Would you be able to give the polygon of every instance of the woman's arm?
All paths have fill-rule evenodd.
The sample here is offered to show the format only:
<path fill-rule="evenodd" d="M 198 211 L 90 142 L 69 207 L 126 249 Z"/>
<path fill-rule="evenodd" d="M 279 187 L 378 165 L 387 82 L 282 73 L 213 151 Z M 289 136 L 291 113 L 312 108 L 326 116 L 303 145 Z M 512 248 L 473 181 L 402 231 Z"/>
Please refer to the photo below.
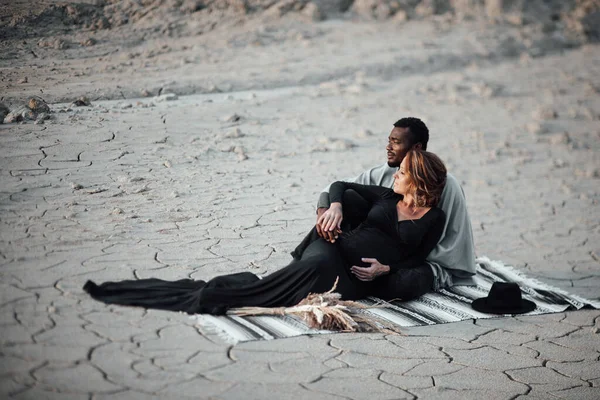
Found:
<path fill-rule="evenodd" d="M 344 181 L 357 183 L 365 185 L 376 185 L 386 187 L 391 187 L 394 180 L 393 175 L 397 170 L 397 168 L 393 168 L 388 166 L 387 162 L 377 166 L 363 172 L 359 175 L 353 178 L 344 179 L 346 180 Z M 330 184 L 321 192 L 317 205 L 317 209 L 322 208 L 329 208 L 330 202 L 329 195 L 331 184 Z"/>
<path fill-rule="evenodd" d="M 378 200 L 392 197 L 396 194 L 391 189 L 379 186 L 369 185 L 364 185 L 350 182 L 338 181 L 332 184 L 329 193 L 331 203 L 337 202 L 342 203 L 343 194 L 348 189 L 352 189 L 364 198 L 370 204 L 372 204 Z"/>
<path fill-rule="evenodd" d="M 351 182 L 337 181 L 332 184 L 330 190 L 330 199 L 331 201 L 330 208 L 320 215 L 317 221 L 317 229 L 319 236 L 324 237 L 328 240 L 333 243 L 341 231 L 341 223 L 343 219 L 343 208 L 349 204 L 343 204 L 344 193 L 349 189 L 353 190 L 363 199 L 366 204 L 366 208 L 370 209 L 373 204 L 378 200 L 385 198 L 391 197 L 396 194 L 390 189 L 378 186 L 356 184 Z M 329 235 L 324 235 L 320 232 L 327 232 Z M 351 210 L 350 215 L 355 215 Z"/>

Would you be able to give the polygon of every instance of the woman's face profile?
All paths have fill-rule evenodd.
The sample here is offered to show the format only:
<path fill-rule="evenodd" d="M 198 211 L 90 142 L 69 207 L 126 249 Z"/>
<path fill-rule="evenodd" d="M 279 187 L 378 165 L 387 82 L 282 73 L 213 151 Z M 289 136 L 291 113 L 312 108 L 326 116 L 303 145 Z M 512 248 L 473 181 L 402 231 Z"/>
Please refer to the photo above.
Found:
<path fill-rule="evenodd" d="M 406 157 L 400 165 L 399 169 L 394 175 L 394 179 L 393 190 L 395 193 L 405 195 L 407 191 L 408 187 L 408 176 L 406 173 Z"/>

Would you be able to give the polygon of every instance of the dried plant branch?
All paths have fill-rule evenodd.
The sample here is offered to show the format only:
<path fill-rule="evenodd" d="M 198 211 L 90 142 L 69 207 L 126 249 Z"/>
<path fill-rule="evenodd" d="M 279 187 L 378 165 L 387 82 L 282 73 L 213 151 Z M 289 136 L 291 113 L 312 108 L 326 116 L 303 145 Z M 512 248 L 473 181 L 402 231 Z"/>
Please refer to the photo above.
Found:
<path fill-rule="evenodd" d="M 311 293 L 295 306 L 270 308 L 264 307 L 245 307 L 228 310 L 228 314 L 240 316 L 259 315 L 293 315 L 302 318 L 309 327 L 315 329 L 348 332 L 369 332 L 402 333 L 396 327 L 385 322 L 373 315 L 368 315 L 363 311 L 369 307 L 357 302 L 341 300 L 341 295 L 335 291 L 338 283 L 337 278 L 332 288 L 324 293 Z"/>

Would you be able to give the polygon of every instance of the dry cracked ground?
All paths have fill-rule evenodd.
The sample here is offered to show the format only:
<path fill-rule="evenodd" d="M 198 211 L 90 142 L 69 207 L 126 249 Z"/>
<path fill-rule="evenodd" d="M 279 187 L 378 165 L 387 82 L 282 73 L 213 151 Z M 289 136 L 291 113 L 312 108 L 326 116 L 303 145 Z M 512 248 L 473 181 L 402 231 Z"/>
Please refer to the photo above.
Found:
<path fill-rule="evenodd" d="M 347 75 L 335 75 L 316 83 L 259 90 L 186 96 L 164 102 L 148 98 L 93 102 L 90 108 L 51 103 L 52 119 L 44 124 L 0 124 L 0 278 L 0 397 L 19 399 L 141 399 L 164 398 L 228 399 L 521 399 L 597 399 L 600 395 L 600 311 L 593 310 L 475 321 L 405 329 L 405 335 L 359 334 L 319 335 L 231 346 L 198 329 L 185 314 L 104 305 L 89 298 L 81 289 L 87 279 L 98 281 L 154 277 L 166 279 L 203 278 L 246 269 L 263 275 L 290 262 L 289 252 L 314 222 L 314 204 L 320 190 L 330 181 L 351 176 L 384 160 L 384 148 L 392 123 L 401 116 L 421 116 L 431 128 L 430 149 L 440 155 L 465 187 L 478 254 L 512 264 L 528 275 L 582 296 L 598 300 L 600 284 L 600 179 L 600 47 L 588 46 L 529 59 L 507 58 L 493 63 L 420 71 L 416 65 L 406 74 L 350 67 Z M 337 41 L 339 56 L 356 51 L 364 61 L 390 63 L 413 50 L 376 46 L 377 36 L 357 36 L 351 41 Z M 319 69 L 336 63 L 335 53 L 319 54 Z M 273 70 L 246 71 L 240 59 L 240 74 L 274 74 Z M 443 54 L 443 44 L 432 44 L 435 49 Z M 378 52 L 371 55 L 368 40 Z"/>

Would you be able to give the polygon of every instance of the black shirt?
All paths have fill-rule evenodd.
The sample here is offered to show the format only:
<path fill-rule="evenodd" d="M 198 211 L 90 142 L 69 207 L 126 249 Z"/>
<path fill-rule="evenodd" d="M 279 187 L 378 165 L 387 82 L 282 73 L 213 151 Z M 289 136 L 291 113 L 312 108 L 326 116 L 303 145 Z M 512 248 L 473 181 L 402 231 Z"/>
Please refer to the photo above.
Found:
<path fill-rule="evenodd" d="M 338 245 L 349 265 L 368 266 L 360 258 L 375 258 L 384 265 L 389 265 L 392 271 L 422 265 L 428 255 L 437 244 L 443 231 L 445 220 L 445 214 L 440 208 L 433 207 L 419 219 L 398 221 L 397 204 L 403 197 L 389 188 L 338 181 L 331 185 L 329 194 L 331 202 L 341 202 L 344 208 L 342 200 L 344 191 L 348 189 L 353 189 L 367 201 L 370 208 L 364 221 L 354 229 L 342 232 L 338 240 Z"/>

